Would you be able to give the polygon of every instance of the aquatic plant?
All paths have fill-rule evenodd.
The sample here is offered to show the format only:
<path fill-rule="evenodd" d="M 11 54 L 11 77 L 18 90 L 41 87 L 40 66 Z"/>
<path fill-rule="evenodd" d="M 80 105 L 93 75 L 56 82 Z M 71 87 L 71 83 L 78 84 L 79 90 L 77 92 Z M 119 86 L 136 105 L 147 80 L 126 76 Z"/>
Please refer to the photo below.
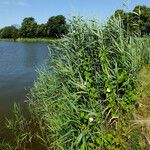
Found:
<path fill-rule="evenodd" d="M 107 149 L 127 149 L 128 143 L 130 139 L 129 134 L 131 130 L 130 126 L 127 126 L 131 111 L 134 107 L 134 105 L 137 100 L 136 94 L 138 81 L 137 76 L 138 72 L 144 64 L 149 64 L 150 52 L 146 42 L 136 37 L 127 35 L 122 26 L 122 21 L 114 18 L 102 27 L 96 20 L 86 21 L 80 17 L 73 17 L 73 18 L 69 26 L 69 33 L 64 37 L 63 42 L 61 42 L 49 47 L 49 54 L 47 62 L 47 68 L 39 71 L 39 76 L 28 96 L 28 101 L 30 116 L 30 123 L 36 124 L 36 134 L 32 135 L 32 140 L 36 139 L 47 149 L 74 149 L 89 150 L 98 149 L 102 150 Z M 30 130 L 33 131 L 33 127 L 31 126 Z"/>

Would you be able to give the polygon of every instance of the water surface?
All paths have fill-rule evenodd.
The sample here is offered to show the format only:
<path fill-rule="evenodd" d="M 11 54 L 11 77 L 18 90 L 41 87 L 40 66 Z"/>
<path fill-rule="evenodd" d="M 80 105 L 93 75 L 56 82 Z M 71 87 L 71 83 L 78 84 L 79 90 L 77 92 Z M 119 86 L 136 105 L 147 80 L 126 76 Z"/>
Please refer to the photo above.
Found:
<path fill-rule="evenodd" d="M 36 78 L 37 73 L 36 71 L 43 63 L 48 53 L 48 50 L 47 45 L 49 44 L 43 43 L 30 43 L 10 42 L 2 42 L 1 40 L 0 45 L 0 114 L 2 119 L 12 108 L 15 101 L 16 102 L 20 104 L 24 104 L 23 103 L 26 98 L 26 94 L 31 86 L 33 85 L 33 82 Z"/>

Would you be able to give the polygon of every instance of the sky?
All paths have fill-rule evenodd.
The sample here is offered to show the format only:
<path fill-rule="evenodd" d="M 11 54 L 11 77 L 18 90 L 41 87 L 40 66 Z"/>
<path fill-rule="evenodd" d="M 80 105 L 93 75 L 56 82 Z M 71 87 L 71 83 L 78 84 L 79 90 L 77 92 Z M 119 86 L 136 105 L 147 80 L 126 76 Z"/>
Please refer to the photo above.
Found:
<path fill-rule="evenodd" d="M 0 28 L 11 25 L 16 24 L 20 25 L 22 21 L 25 17 L 34 17 L 38 24 L 45 23 L 46 23 L 48 19 L 52 16 L 60 15 L 64 15 L 67 19 L 69 19 L 74 15 L 80 15 L 85 17 L 86 18 L 94 17 L 100 19 L 100 20 L 104 20 L 113 14 L 116 9 L 122 9 L 130 11 L 137 5 L 145 5 L 150 7 L 150 0 L 0 0 Z M 128 4 L 128 8 L 123 5 L 124 3 Z"/>

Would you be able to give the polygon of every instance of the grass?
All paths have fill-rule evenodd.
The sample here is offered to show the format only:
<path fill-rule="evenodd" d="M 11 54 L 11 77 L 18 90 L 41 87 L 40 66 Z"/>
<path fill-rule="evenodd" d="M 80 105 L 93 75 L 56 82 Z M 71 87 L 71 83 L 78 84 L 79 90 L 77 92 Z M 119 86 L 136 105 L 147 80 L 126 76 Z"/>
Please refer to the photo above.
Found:
<path fill-rule="evenodd" d="M 111 20 L 104 26 L 101 26 L 96 20 L 88 21 L 83 20 L 81 17 L 74 17 L 69 26 L 69 33 L 64 37 L 63 42 L 55 44 L 49 48 L 49 55 L 47 61 L 47 68 L 39 71 L 39 76 L 28 96 L 28 107 L 30 115 L 28 121 L 23 117 L 20 110 L 15 105 L 15 120 L 8 120 L 8 128 L 12 131 L 17 142 L 16 144 L 18 149 L 27 148 L 26 147 L 30 142 L 32 148 L 33 141 L 36 141 L 45 147 L 46 150 L 54 149 L 63 150 L 81 149 L 82 150 L 123 150 L 140 147 L 139 141 L 132 146 L 129 144 L 135 134 L 139 133 L 131 132 L 132 126 L 130 124 L 131 114 L 138 99 L 137 94 L 139 82 L 138 74 L 144 64 L 149 64 L 150 58 L 150 52 L 149 43 L 136 37 L 130 37 L 122 27 L 122 21 L 115 18 Z M 134 139 L 139 140 L 139 138 Z"/>
<path fill-rule="evenodd" d="M 147 67 L 143 67 L 139 75 L 139 79 L 141 83 L 140 94 L 140 100 L 137 106 L 138 106 L 135 110 L 133 114 L 134 118 L 134 120 L 133 120 L 135 124 L 141 131 L 139 137 L 140 135 L 140 143 L 143 149 L 148 150 L 150 149 L 150 69 L 148 65 Z"/>
<path fill-rule="evenodd" d="M 139 106 L 138 113 L 139 115 L 145 118 L 148 118 L 150 115 L 150 91 L 149 93 L 150 89 L 150 69 L 149 67 L 145 67 L 140 71 L 139 78 L 141 79 L 139 79 L 141 82 L 142 87 L 141 88 L 141 98 L 139 102 L 140 108 Z"/>
<path fill-rule="evenodd" d="M 63 40 L 64 39 L 59 39 L 45 38 L 16 38 L 18 39 L 13 40 L 15 39 L 0 39 L 0 41 L 9 41 L 22 42 L 38 42 L 51 43 L 53 44 L 54 43 L 62 42 Z"/>

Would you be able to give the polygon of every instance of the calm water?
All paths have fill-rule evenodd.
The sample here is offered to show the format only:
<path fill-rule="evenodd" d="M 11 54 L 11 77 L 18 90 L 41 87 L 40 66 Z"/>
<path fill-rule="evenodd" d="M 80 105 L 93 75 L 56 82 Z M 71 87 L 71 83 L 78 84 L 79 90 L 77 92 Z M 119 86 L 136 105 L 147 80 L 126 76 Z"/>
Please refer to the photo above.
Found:
<path fill-rule="evenodd" d="M 0 42 L 0 118 L 2 118 L 12 109 L 14 102 L 20 103 L 22 105 L 25 99 L 26 99 L 25 96 L 29 89 L 33 84 L 33 82 L 36 78 L 37 72 L 36 74 L 36 69 L 40 67 L 44 61 L 48 53 L 47 44 L 45 43 L 28 43 L 8 42 Z"/>

